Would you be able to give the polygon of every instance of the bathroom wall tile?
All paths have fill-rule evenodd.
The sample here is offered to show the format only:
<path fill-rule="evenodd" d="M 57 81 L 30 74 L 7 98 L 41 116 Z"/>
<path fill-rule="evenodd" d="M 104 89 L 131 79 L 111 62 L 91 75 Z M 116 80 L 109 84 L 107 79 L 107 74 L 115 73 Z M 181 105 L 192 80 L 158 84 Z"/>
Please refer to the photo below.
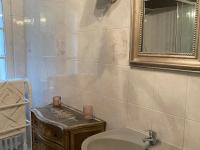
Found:
<path fill-rule="evenodd" d="M 53 76 L 51 76 L 51 78 L 56 80 L 55 82 L 59 82 L 62 84 L 58 86 L 64 87 L 68 86 L 71 87 L 78 88 L 83 91 L 83 90 L 90 91 L 90 90 L 94 91 L 96 78 L 97 72 L 97 64 L 94 64 L 90 62 L 79 61 L 73 60 L 67 60 L 66 62 L 62 61 L 59 63 L 65 63 L 61 65 L 60 66 L 65 66 L 66 70 L 64 70 L 62 74 L 58 74 L 58 70 L 57 73 L 57 74 Z M 56 68 L 59 68 L 59 66 L 57 66 Z M 61 67 L 60 68 L 60 69 L 64 69 Z M 48 79 L 49 81 L 50 79 L 50 78 Z"/>
<path fill-rule="evenodd" d="M 26 43 L 28 56 L 33 57 L 35 57 L 35 59 L 40 59 L 43 53 L 44 53 L 41 47 L 41 45 L 43 41 L 42 37 L 41 39 L 40 25 L 39 21 L 35 21 L 34 22 L 33 24 L 25 25 L 25 29 L 26 41 L 25 39 Z M 39 17 L 37 15 L 37 20 L 38 20 Z M 29 62 L 31 63 L 32 61 L 28 61 L 29 64 Z M 37 60 L 36 62 L 38 62 Z"/>
<path fill-rule="evenodd" d="M 93 48 L 92 50 L 91 45 L 94 44 L 90 41 L 92 40 L 96 37 L 94 37 L 96 32 L 81 32 L 79 33 L 73 34 L 69 37 L 71 37 L 71 41 L 69 41 L 70 46 L 68 46 L 67 50 L 66 48 L 67 52 L 67 57 L 72 58 L 74 58 L 82 60 L 92 60 L 93 58 Z M 98 36 L 97 37 L 98 39 Z"/>
<path fill-rule="evenodd" d="M 64 2 L 48 1 L 40 1 L 39 6 L 40 9 L 39 12 L 40 31 L 45 33 L 49 33 L 56 34 L 58 30 L 59 29 L 63 31 L 61 25 L 63 25 L 65 24 L 65 20 L 64 19 L 65 17 L 65 13 L 63 13 L 63 10 L 65 10 L 65 4 Z"/>
<path fill-rule="evenodd" d="M 147 107 L 152 108 L 153 104 L 155 100 L 155 82 L 157 81 L 155 77 L 155 73 L 153 70 L 137 69 L 136 68 L 131 70 L 130 71 L 129 76 L 128 93 L 128 102 L 131 103 L 136 104 L 142 107 Z"/>
<path fill-rule="evenodd" d="M 8 51 L 6 51 L 7 57 L 8 60 L 13 60 L 13 39 L 12 41 L 13 35 L 13 31 L 11 30 L 13 26 L 12 23 L 12 17 L 10 17 L 11 15 L 11 7 L 10 9 L 11 4 L 10 4 L 11 2 L 7 0 L 4 0 L 2 1 L 4 5 L 3 13 L 4 11 L 4 22 L 5 26 L 4 30 L 6 33 L 7 40 L 5 41 L 6 47 L 7 50 L 10 50 Z M 7 66 L 7 78 L 10 79 L 14 77 L 14 70 L 11 68 L 14 68 L 14 65 L 12 61 L 8 61 L 7 64 L 8 68 Z"/>
<path fill-rule="evenodd" d="M 158 136 L 158 137 L 161 141 L 180 147 L 181 149 L 183 145 L 184 127 L 184 119 L 169 115 L 156 111 L 149 109 L 143 108 L 137 105 L 132 104 L 128 103 L 127 106 L 127 127 L 140 132 L 147 134 L 146 131 L 147 130 L 151 129 L 157 132 Z"/>
<path fill-rule="evenodd" d="M 61 55 L 68 59 L 77 58 L 77 45 L 76 45 L 78 37 L 77 34 L 73 34 L 64 32 L 66 34 L 62 36 L 64 38 L 61 40 L 64 40 L 64 44 L 66 44 L 62 47 L 64 47 L 63 50 L 63 54 Z"/>
<path fill-rule="evenodd" d="M 36 1 L 38 0 L 28 0 L 30 1 L 24 0 L 24 5 L 23 3 L 24 7 L 24 17 L 29 17 L 33 16 L 33 12 L 34 10 L 30 8 L 37 6 L 36 5 Z M 35 9 L 38 11 L 36 8 Z"/>
<path fill-rule="evenodd" d="M 128 71 L 126 67 L 118 67 L 111 65 L 103 65 L 98 67 L 97 81 L 97 93 L 98 91 L 99 95 L 103 95 L 106 97 L 110 97 L 114 99 L 123 100 L 127 100 L 128 81 Z"/>
<path fill-rule="evenodd" d="M 200 87 L 200 80 L 199 75 L 194 75 L 196 76 L 190 76 L 189 79 L 188 93 L 187 104 L 187 111 L 186 116 L 190 119 L 197 120 L 195 121 L 200 121 L 200 115 L 199 113 L 200 103 L 199 99 L 200 95 L 199 91 Z"/>
<path fill-rule="evenodd" d="M 56 41 L 55 36 L 49 33 L 41 33 L 40 38 L 43 39 L 43 42 L 40 43 L 40 46 L 42 50 L 42 52 L 41 50 L 42 56 L 47 57 L 56 57 L 58 52 L 58 50 L 56 48 Z"/>
<path fill-rule="evenodd" d="M 106 36 L 111 38 L 109 39 L 107 39 L 107 41 L 110 45 L 110 50 L 112 49 L 114 53 L 114 63 L 118 65 L 129 65 L 129 29 L 127 28 L 123 28 L 125 29 L 107 29 L 107 30 L 108 35 Z M 108 48 L 107 50 L 109 50 Z"/>
<path fill-rule="evenodd" d="M 53 88 L 52 87 L 47 80 L 41 80 L 39 81 L 37 82 L 39 83 L 33 83 L 36 84 L 38 87 L 38 89 L 34 89 L 33 92 L 34 93 L 33 97 L 35 100 L 33 101 L 33 105 L 36 107 L 42 107 L 51 103 L 52 103 L 52 93 L 50 93 Z"/>
<path fill-rule="evenodd" d="M 153 127 L 151 127 L 152 111 L 148 109 L 145 109 L 141 107 L 139 107 L 136 105 L 129 103 L 127 103 L 127 127 L 137 131 L 145 133 L 145 130 L 149 130 Z"/>
<path fill-rule="evenodd" d="M 80 32 L 75 34 L 67 35 L 66 38 L 67 42 L 65 43 L 67 44 L 66 49 L 66 57 L 71 58 L 73 58 L 81 60 L 85 60 L 103 63 L 106 64 L 112 64 L 114 59 L 114 56 L 111 43 L 110 40 L 111 40 L 106 31 L 102 29 L 98 30 L 94 30 L 85 32 Z"/>
<path fill-rule="evenodd" d="M 58 76 L 66 74 L 66 70 L 65 68 L 67 65 L 67 61 L 66 59 L 62 57 L 50 56 L 45 56 L 41 57 L 41 65 L 40 63 L 41 68 L 40 72 L 37 73 L 40 75 L 40 80 L 48 80 L 47 78 L 51 77 Z"/>
<path fill-rule="evenodd" d="M 109 97 L 105 97 L 101 99 L 104 102 L 102 106 L 101 104 L 101 109 L 98 113 L 97 111 L 98 116 L 107 122 L 107 129 L 123 128 L 126 126 L 126 122 L 127 118 L 126 113 L 126 103 L 121 102 L 116 100 Z M 105 106 L 107 107 L 102 107 Z"/>
<path fill-rule="evenodd" d="M 154 99 L 153 108 L 160 111 L 179 116 L 184 116 L 186 108 L 185 109 L 186 104 L 187 92 L 188 81 L 188 77 L 186 74 L 182 73 L 182 74 L 166 72 L 165 71 L 163 72 L 156 72 L 155 75 L 156 80 L 155 87 L 156 88 L 155 90 L 156 98 Z"/>
<path fill-rule="evenodd" d="M 156 112 L 158 111 L 154 111 L 151 113 L 152 117 L 151 123 L 152 125 L 152 129 L 157 132 L 159 138 L 163 141 L 172 145 L 174 145 L 180 148 L 184 147 L 183 146 L 184 127 L 184 120 L 183 118 L 179 118 L 175 116 L 168 115 L 164 113 Z"/>
<path fill-rule="evenodd" d="M 46 93 L 50 94 L 48 96 L 51 100 L 53 96 L 58 95 L 62 97 L 62 100 L 64 104 L 65 104 L 79 108 L 81 108 L 82 104 L 80 97 L 81 93 L 81 89 L 80 89 L 75 86 L 75 80 L 76 79 L 64 77 L 55 76 L 57 77 L 50 77 L 48 80 L 48 82 L 46 88 Z M 71 79 L 73 79 L 74 81 L 68 82 Z"/>
<path fill-rule="evenodd" d="M 15 77 L 18 78 L 22 78 L 26 77 L 26 51 L 25 38 L 25 34 L 23 21 L 23 17 L 13 17 L 13 45 L 14 53 L 15 69 Z"/>
<path fill-rule="evenodd" d="M 80 90 L 84 91 L 88 91 L 91 92 L 98 93 L 97 84 L 97 80 L 96 75 L 90 75 L 80 74 L 75 76 L 76 80 L 77 84 L 76 82 L 76 88 L 77 86 Z"/>
<path fill-rule="evenodd" d="M 38 53 L 37 55 L 35 50 L 34 50 L 28 53 L 27 61 L 28 59 L 27 68 L 27 74 L 28 78 L 31 82 L 32 83 L 32 87 L 33 105 L 35 107 L 43 106 L 45 104 L 49 104 L 47 103 L 46 103 L 46 99 L 44 99 L 43 95 L 44 91 L 43 90 L 43 86 L 42 81 L 43 81 L 47 78 L 46 71 L 46 69 L 42 63 L 42 58 L 40 54 L 40 50 L 38 47 Z M 46 73 L 44 75 L 45 76 L 41 76 L 42 72 Z M 36 44 L 35 46 L 37 47 L 38 45 Z M 30 62 L 34 62 L 35 63 L 30 63 Z M 45 101 L 44 103 L 42 102 Z"/>
<path fill-rule="evenodd" d="M 104 16 L 104 26 L 108 27 L 109 28 L 120 28 L 129 27 L 130 25 L 130 17 L 129 19 L 130 13 L 130 9 L 126 9 L 129 8 L 130 8 L 130 0 L 119 0 L 114 4 L 110 6 L 110 7 L 106 12 Z M 116 19 L 117 18 L 119 19 Z"/>
<path fill-rule="evenodd" d="M 82 7 L 83 9 L 82 15 L 81 15 L 79 27 L 79 31 L 83 31 L 94 30 L 102 28 L 104 23 L 104 13 L 102 11 L 101 7 L 99 7 L 99 3 L 101 3 L 100 5 L 106 2 L 104 1 L 98 1 L 98 2 L 95 0 L 86 0 L 84 7 Z"/>
<path fill-rule="evenodd" d="M 11 16 L 12 12 L 11 13 L 12 10 L 10 6 L 11 6 L 11 1 L 6 0 L 2 0 L 2 2 L 4 5 L 4 11 L 3 9 L 4 13 L 5 14 L 6 14 L 6 18 L 7 17 Z M 4 17 L 5 20 L 5 15 Z"/>
<path fill-rule="evenodd" d="M 67 59 L 69 60 L 66 60 L 66 65 L 65 65 L 67 69 L 66 70 L 66 74 L 73 75 L 83 74 L 84 75 L 96 75 L 98 70 L 98 64 L 90 61 L 83 61 L 71 59 Z"/>
<path fill-rule="evenodd" d="M 48 80 L 48 77 L 51 77 L 57 75 L 57 61 L 56 57 L 42 57 L 42 62 L 44 63 L 40 65 L 42 65 L 42 68 L 40 74 L 40 80 Z"/>
<path fill-rule="evenodd" d="M 22 16 L 20 17 L 24 16 L 24 0 L 11 0 L 11 4 L 12 8 L 11 7 L 12 13 L 12 15 L 15 16 L 20 16 L 18 17 Z"/>
<path fill-rule="evenodd" d="M 102 116 L 106 119 L 104 115 L 107 115 L 102 113 L 104 113 L 102 109 L 103 106 L 107 105 L 107 100 L 109 100 L 110 101 L 114 99 L 110 99 L 103 97 L 105 96 L 98 95 L 98 93 L 93 92 L 85 90 L 86 91 L 81 91 L 81 104 L 84 105 L 92 105 L 94 109 L 94 115 L 100 117 L 98 116 Z M 107 117 L 107 121 L 110 122 L 110 121 Z"/>
<path fill-rule="evenodd" d="M 65 28 L 65 22 L 63 18 L 65 18 L 65 13 L 64 15 L 63 10 L 65 10 L 65 3 L 62 1 L 41 1 L 39 7 L 40 5 L 39 15 L 37 19 L 38 19 L 39 28 L 40 34 L 40 39 L 42 39 L 42 42 L 40 43 L 40 47 L 42 51 L 42 56 L 60 56 L 65 55 L 66 44 L 65 39 L 66 34 L 65 30 L 62 29 Z"/>
<path fill-rule="evenodd" d="M 61 87 L 65 88 L 63 87 L 67 86 L 70 87 L 75 88 L 77 83 L 76 77 L 72 75 L 59 75 L 51 77 L 50 77 L 47 79 L 51 81 L 51 83 L 49 83 L 53 88 L 54 90 L 56 86 Z"/>
<path fill-rule="evenodd" d="M 83 103 L 81 101 L 80 97 L 73 97 L 73 101 L 72 99 L 69 99 L 64 97 L 63 96 L 62 101 L 64 104 L 65 105 L 70 106 L 76 109 L 81 110 L 83 109 Z"/>
<path fill-rule="evenodd" d="M 94 60 L 94 52 L 95 48 L 93 47 L 98 46 L 94 44 L 96 44 L 95 39 L 100 40 L 101 40 L 101 34 L 103 34 L 97 31 L 89 31 L 87 32 L 82 32 L 78 33 L 77 42 L 76 47 L 77 45 L 77 50 L 78 54 L 77 52 L 78 56 L 77 54 L 78 59 L 87 60 Z M 93 43 L 94 41 L 95 43 Z"/>
<path fill-rule="evenodd" d="M 91 17 L 90 12 L 92 12 L 94 8 L 92 5 L 92 1 L 90 0 L 81 0 L 83 1 L 75 0 L 68 0 L 65 6 L 66 6 L 65 13 L 66 14 L 65 23 L 67 27 L 66 30 L 70 32 L 75 33 L 81 31 L 85 31 L 91 28 L 92 27 L 95 22 Z M 96 29 L 94 28 L 92 28 L 92 29 Z"/>
<path fill-rule="evenodd" d="M 200 147 L 200 141 L 199 143 L 200 136 L 199 132 L 200 128 L 200 124 L 199 122 L 189 121 L 191 120 L 186 120 L 185 134 L 184 145 L 184 150 L 198 150 Z"/>
<path fill-rule="evenodd" d="M 93 46 L 91 47 L 95 48 L 94 51 L 94 57 L 97 61 L 98 62 L 102 64 L 113 64 L 114 62 L 114 49 L 113 44 L 112 40 L 113 42 L 113 37 L 109 30 L 103 30 L 103 31 L 100 37 L 98 33 L 97 35 L 98 37 L 93 36 L 95 37 L 93 41 L 95 41 L 91 44 L 93 45 L 94 43 L 96 46 L 97 47 Z"/>
<path fill-rule="evenodd" d="M 124 16 L 129 16 L 130 14 L 129 10 L 125 8 L 128 6 L 129 8 L 130 4 L 129 0 L 122 1 L 118 1 L 115 5 L 110 5 L 107 1 L 89 0 L 88 0 L 83 2 L 86 4 L 75 4 L 76 2 L 73 3 L 72 6 L 76 5 L 76 7 L 79 7 L 79 11 L 75 12 L 72 11 L 75 11 L 71 9 L 74 7 L 68 9 L 70 10 L 67 12 L 71 14 L 68 18 L 68 22 L 70 22 L 65 24 L 67 24 L 71 23 L 70 28 L 74 27 L 69 31 L 76 31 L 76 30 L 80 31 L 93 30 L 96 28 L 101 28 L 102 26 L 112 28 L 117 28 L 128 27 L 130 23 L 129 19 Z M 117 16 L 118 18 L 120 14 L 120 18 L 124 18 L 121 20 L 115 19 Z M 121 12 L 120 9 L 124 9 L 126 11 Z"/>
<path fill-rule="evenodd" d="M 80 93 L 79 91 L 80 97 L 78 98 L 76 98 L 72 100 L 68 99 L 64 101 L 66 103 L 64 104 L 70 105 L 79 109 L 82 110 L 83 105 L 92 105 L 94 108 L 94 115 L 106 121 L 107 123 L 107 128 L 108 130 L 116 128 L 122 128 L 126 126 L 126 104 L 117 100 L 113 99 L 109 97 L 101 96 L 97 93 L 85 91 L 81 91 Z M 104 107 L 105 106 L 107 107 Z"/>

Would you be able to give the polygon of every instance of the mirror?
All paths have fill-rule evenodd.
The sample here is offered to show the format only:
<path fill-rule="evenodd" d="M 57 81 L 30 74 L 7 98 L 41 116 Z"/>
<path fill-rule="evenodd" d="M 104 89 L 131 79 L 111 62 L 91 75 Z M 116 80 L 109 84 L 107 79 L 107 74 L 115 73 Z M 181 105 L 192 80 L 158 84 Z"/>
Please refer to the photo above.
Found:
<path fill-rule="evenodd" d="M 157 53 L 167 54 L 180 53 L 190 53 L 192 56 L 193 43 L 195 23 L 196 5 L 196 0 L 187 1 L 187 0 L 145 0 L 144 3 L 144 10 L 143 31 L 142 52 Z"/>
<path fill-rule="evenodd" d="M 200 65 L 198 48 L 199 42 L 198 31 L 199 33 L 199 0 L 132 0 L 132 38 L 130 58 L 130 63 L 141 66 L 146 67 L 157 67 L 167 69 L 174 69 L 192 71 L 200 71 Z"/>

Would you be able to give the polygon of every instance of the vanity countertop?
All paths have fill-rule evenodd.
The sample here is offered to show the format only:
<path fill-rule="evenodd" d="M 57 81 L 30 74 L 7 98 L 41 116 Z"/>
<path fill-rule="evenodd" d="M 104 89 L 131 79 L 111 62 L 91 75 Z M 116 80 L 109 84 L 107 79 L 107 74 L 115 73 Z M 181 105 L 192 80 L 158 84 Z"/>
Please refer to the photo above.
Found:
<path fill-rule="evenodd" d="M 53 124 L 58 124 L 64 128 L 73 128 L 81 126 L 93 125 L 101 123 L 104 123 L 104 121 L 94 117 L 93 119 L 85 119 L 81 111 L 78 110 L 74 108 L 65 105 L 61 105 L 63 106 L 57 108 L 52 105 L 47 105 L 47 106 L 39 108 L 33 109 L 32 112 L 36 114 L 43 120 L 45 120 L 48 122 L 55 123 Z"/>

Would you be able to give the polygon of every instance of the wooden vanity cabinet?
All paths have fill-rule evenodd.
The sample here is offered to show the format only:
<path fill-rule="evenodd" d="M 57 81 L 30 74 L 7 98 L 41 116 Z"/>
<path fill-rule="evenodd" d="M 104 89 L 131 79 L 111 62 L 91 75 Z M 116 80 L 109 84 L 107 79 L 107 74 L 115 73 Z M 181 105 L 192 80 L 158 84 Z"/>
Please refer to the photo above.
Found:
<path fill-rule="evenodd" d="M 44 107 L 31 110 L 32 124 L 32 144 L 33 150 L 81 150 L 81 145 L 84 140 L 90 136 L 105 131 L 105 127 L 106 125 L 105 121 L 95 118 L 91 120 L 84 119 L 84 117 L 80 111 L 75 109 L 68 106 L 61 106 L 60 108 L 56 108 L 51 105 L 49 105 Z"/>

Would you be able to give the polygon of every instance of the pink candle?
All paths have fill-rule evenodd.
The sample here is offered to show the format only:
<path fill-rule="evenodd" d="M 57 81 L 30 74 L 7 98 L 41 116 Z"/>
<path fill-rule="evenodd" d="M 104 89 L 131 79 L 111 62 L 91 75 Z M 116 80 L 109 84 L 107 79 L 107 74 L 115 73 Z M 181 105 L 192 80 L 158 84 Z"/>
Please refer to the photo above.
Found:
<path fill-rule="evenodd" d="M 61 105 L 61 96 L 54 96 L 53 99 L 53 106 L 56 107 L 60 107 Z"/>
<path fill-rule="evenodd" d="M 93 119 L 93 106 L 91 105 L 84 105 L 83 108 L 83 114 L 85 119 Z"/>

